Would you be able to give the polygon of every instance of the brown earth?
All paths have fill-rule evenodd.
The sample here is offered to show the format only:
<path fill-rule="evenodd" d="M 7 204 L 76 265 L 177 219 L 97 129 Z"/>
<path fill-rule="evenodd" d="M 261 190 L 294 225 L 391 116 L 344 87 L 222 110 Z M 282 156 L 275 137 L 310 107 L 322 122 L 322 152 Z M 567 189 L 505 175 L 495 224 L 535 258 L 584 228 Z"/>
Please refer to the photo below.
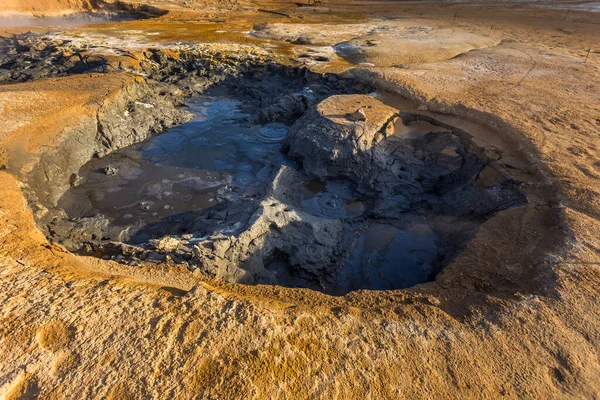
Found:
<path fill-rule="evenodd" d="M 12 13 L 38 15 L 57 15 L 85 11 L 89 11 L 97 7 L 97 0 L 3 0 L 0 3 L 0 13 Z"/>
<path fill-rule="evenodd" d="M 290 45 L 299 34 L 319 36 L 318 48 L 332 58 L 311 68 L 322 71 L 349 70 L 402 97 L 385 96 L 387 103 L 418 108 L 508 150 L 516 174 L 542 174 L 532 183 L 528 206 L 500 213 L 485 223 L 464 251 L 432 282 L 401 291 L 357 291 L 343 297 L 332 297 L 305 289 L 235 285 L 205 279 L 172 266 L 127 267 L 114 262 L 75 256 L 48 242 L 36 226 L 16 177 L 0 170 L 0 355 L 0 395 L 9 398 L 453 398 L 600 398 L 600 244 L 597 233 L 600 228 L 600 148 L 600 57 L 600 17 L 595 13 L 547 9 L 522 5 L 423 4 L 378 2 L 324 3 L 307 12 L 289 3 L 256 4 L 222 20 L 197 25 L 189 21 L 213 15 L 210 9 L 171 6 L 173 11 L 160 19 L 62 29 L 64 36 L 86 35 L 111 46 L 143 47 L 182 40 L 191 42 L 242 43 L 269 48 L 290 62 L 312 45 Z M 83 75 L 0 87 L 0 151 L 6 155 L 23 146 L 30 151 L 53 144 L 65 126 L 92 112 L 98 101 L 109 101 L 131 77 L 113 73 L 105 75 Z M 363 56 L 368 65 L 353 65 L 324 47 L 350 40 L 374 44 Z M 403 55 L 403 38 L 409 28 L 424 26 L 430 31 L 412 34 L 409 50 L 421 34 L 427 42 L 417 60 Z M 244 35 L 257 21 L 274 23 L 261 38 Z M 365 26 L 390 25 L 371 38 Z M 454 44 L 475 36 L 492 38 L 458 46 Z M 292 17 L 257 11 L 267 6 Z M 398 16 L 398 20 L 373 20 L 377 15 Z"/>

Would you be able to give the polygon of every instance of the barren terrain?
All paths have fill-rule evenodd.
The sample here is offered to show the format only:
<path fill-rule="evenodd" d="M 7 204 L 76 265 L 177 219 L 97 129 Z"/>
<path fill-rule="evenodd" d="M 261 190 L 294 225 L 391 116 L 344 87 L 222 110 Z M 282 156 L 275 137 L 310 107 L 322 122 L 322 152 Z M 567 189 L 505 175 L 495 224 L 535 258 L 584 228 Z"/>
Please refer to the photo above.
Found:
<path fill-rule="evenodd" d="M 0 27 L 0 399 L 128 398 L 600 398 L 600 109 L 600 15 L 591 3 L 425 3 L 378 1 L 326 1 L 313 5 L 284 2 L 188 1 L 137 1 L 110 12 L 127 12 L 129 20 L 53 27 Z M 126 196 L 120 187 L 86 203 L 75 189 L 99 176 L 112 188 L 140 179 L 146 147 L 134 147 L 173 127 L 194 129 L 206 121 L 229 127 L 230 119 L 212 121 L 211 107 L 224 96 L 237 98 L 241 105 L 215 112 L 250 115 L 240 130 L 264 125 L 258 155 L 276 146 L 277 161 L 259 159 L 246 169 L 199 175 L 183 164 L 185 146 L 168 161 L 149 158 L 162 186 L 144 186 L 144 202 L 118 227 L 103 200 Z M 394 232 L 433 232 L 438 240 L 432 257 L 422 256 L 418 264 L 430 263 L 427 277 L 415 283 L 388 281 L 389 287 L 345 281 L 347 264 L 362 269 L 365 259 L 341 265 L 360 241 L 352 232 L 365 232 L 384 223 Z M 92 13 L 86 4 L 1 2 L 0 13 Z M 194 212 L 166 198 L 190 181 L 194 183 Z M 321 188 L 309 196 L 304 191 L 315 180 L 343 179 L 353 194 Z M 156 203 L 162 208 L 149 230 L 139 228 Z M 290 129 L 279 154 L 281 125 Z M 198 159 L 220 155 L 216 145 Z M 248 156 L 243 147 L 227 160 Z"/>

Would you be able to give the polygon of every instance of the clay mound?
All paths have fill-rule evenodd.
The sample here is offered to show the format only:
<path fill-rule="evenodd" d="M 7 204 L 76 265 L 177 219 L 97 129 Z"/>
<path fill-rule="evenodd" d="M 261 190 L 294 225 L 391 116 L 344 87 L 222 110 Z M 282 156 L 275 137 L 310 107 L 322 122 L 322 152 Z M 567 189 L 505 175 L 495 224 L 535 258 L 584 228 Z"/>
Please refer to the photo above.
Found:
<path fill-rule="evenodd" d="M 491 47 L 497 44 L 496 40 L 486 36 L 468 32 L 458 29 L 436 29 L 426 26 L 409 26 L 403 28 L 399 28 L 391 32 L 370 34 L 337 44 L 334 48 L 338 54 L 352 64 L 364 64 L 382 67 L 390 67 L 408 64 L 445 61 L 475 49 Z M 397 45 L 402 42 L 402 46 Z M 393 48 L 393 52 L 388 51 Z"/>

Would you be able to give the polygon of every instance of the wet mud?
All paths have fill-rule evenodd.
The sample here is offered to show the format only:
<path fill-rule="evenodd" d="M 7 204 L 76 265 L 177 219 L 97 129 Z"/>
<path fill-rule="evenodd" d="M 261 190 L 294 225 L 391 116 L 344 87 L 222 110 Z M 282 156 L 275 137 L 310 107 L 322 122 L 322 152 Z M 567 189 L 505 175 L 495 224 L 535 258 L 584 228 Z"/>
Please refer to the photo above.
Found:
<path fill-rule="evenodd" d="M 165 220 L 181 218 L 181 214 L 192 212 L 196 215 L 215 216 L 214 224 L 227 224 L 227 220 L 242 221 L 250 216 L 246 211 L 265 190 L 266 183 L 277 168 L 287 162 L 279 150 L 279 141 L 286 135 L 288 128 L 285 124 L 277 122 L 255 125 L 249 123 L 251 109 L 245 110 L 244 103 L 215 93 L 211 96 L 200 96 L 186 108 L 196 115 L 192 120 L 145 141 L 116 151 L 107 156 L 90 162 L 81 169 L 77 183 L 63 195 L 57 204 L 72 218 L 92 218 L 99 214 L 110 219 L 112 224 L 123 229 L 115 235 L 123 240 L 140 243 L 170 232 L 172 228 L 162 226 Z M 207 220 L 189 222 L 179 228 L 182 233 L 202 230 L 202 225 L 210 225 Z M 139 226 L 140 230 L 128 236 L 132 226 Z M 222 221 L 220 209 L 228 210 Z M 118 229 L 111 230 L 113 237 Z"/>

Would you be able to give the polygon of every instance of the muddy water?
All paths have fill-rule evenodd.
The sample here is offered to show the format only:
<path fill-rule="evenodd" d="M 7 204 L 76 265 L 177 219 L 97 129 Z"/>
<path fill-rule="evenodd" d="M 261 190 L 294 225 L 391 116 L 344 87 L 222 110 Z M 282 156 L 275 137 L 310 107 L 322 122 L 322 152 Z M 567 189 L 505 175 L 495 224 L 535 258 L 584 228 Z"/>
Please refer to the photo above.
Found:
<path fill-rule="evenodd" d="M 437 235 L 433 231 L 425 219 L 408 217 L 401 226 L 394 225 L 378 222 L 365 224 L 364 228 L 355 235 L 350 256 L 341 269 L 336 282 L 336 287 L 333 291 L 334 294 L 344 294 L 350 291 L 360 289 L 372 289 L 385 290 L 410 287 L 430 280 L 439 251 Z"/>
<path fill-rule="evenodd" d="M 175 215 L 191 211 L 197 212 L 211 209 L 221 202 L 239 202 L 256 197 L 260 191 L 260 187 L 285 160 L 279 151 L 279 142 L 287 133 L 288 127 L 279 123 L 252 126 L 247 122 L 251 111 L 241 102 L 220 96 L 204 96 L 191 103 L 188 108 L 197 116 L 192 120 L 144 142 L 117 151 L 103 158 L 94 160 L 85 165 L 80 172 L 80 182 L 62 197 L 59 204 L 71 218 L 88 217 L 100 213 L 109 217 L 115 225 L 151 224 Z"/>
<path fill-rule="evenodd" d="M 410 287 L 422 283 L 430 281 L 438 270 L 439 259 L 445 257 L 440 238 L 432 228 L 426 216 L 417 212 L 404 214 L 401 218 L 389 219 L 374 219 L 369 217 L 370 207 L 370 200 L 356 192 L 351 182 L 343 180 L 322 181 L 314 179 L 305 181 L 298 187 L 297 198 L 294 205 L 306 213 L 326 219 L 345 221 L 345 242 L 343 251 L 345 255 L 336 268 L 334 280 L 321 287 L 295 273 L 294 267 L 288 264 L 285 259 L 275 257 L 267 266 L 267 270 L 275 272 L 279 283 L 294 287 L 307 287 L 323 291 L 333 295 L 343 295 L 355 290 L 365 289 L 374 290 L 387 290 Z M 422 130 L 431 128 L 418 123 L 403 127 L 399 131 L 405 130 L 411 134 L 418 134 Z"/>
<path fill-rule="evenodd" d="M 305 211 L 311 214 L 319 217 L 336 219 L 341 218 L 355 218 L 361 216 L 365 211 L 365 205 L 354 191 L 352 187 L 348 182 L 338 181 L 332 181 L 324 182 L 317 180 L 311 180 L 304 183 L 301 188 L 301 208 Z"/>

